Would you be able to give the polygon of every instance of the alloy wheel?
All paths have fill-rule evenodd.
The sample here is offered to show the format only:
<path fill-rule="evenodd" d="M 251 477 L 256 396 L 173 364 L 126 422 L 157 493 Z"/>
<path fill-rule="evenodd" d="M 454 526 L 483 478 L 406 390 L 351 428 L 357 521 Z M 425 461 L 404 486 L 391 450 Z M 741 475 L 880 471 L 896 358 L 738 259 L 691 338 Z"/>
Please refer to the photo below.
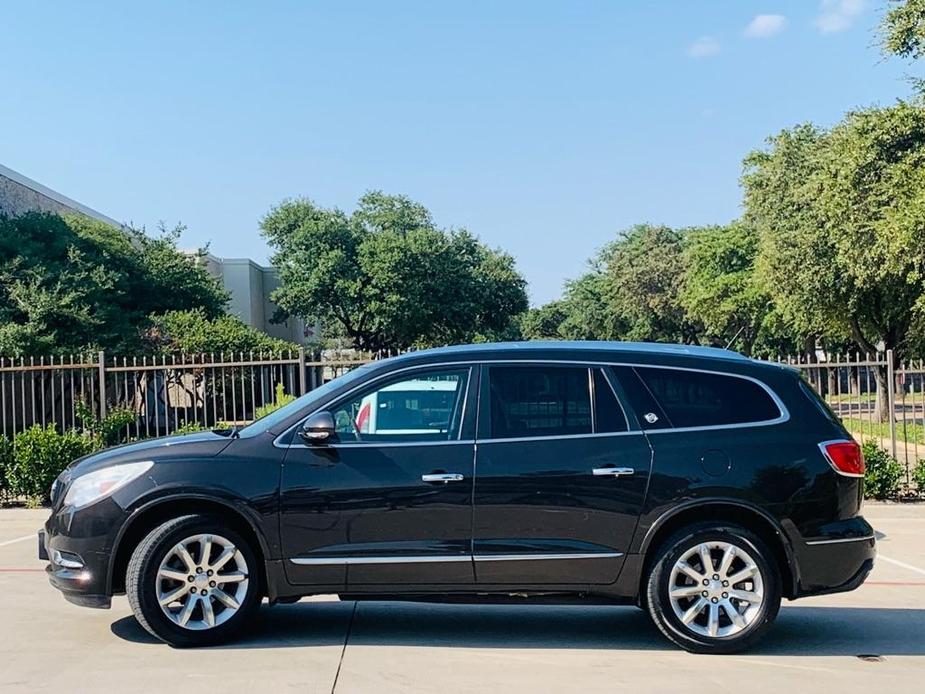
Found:
<path fill-rule="evenodd" d="M 745 630 L 759 618 L 764 600 L 764 581 L 759 566 L 748 552 L 741 547 L 724 541 L 709 541 L 695 545 L 683 553 L 673 566 L 669 578 L 668 593 L 671 606 L 675 615 L 687 629 L 701 636 L 719 638 L 736 635 Z"/>
<path fill-rule="evenodd" d="M 227 622 L 241 607 L 247 594 L 249 582 L 248 567 L 243 554 L 231 541 L 217 534 L 197 534 L 184 539 L 169 550 L 159 566 L 156 578 L 156 595 L 162 611 L 174 624 L 189 630 L 207 630 Z"/>

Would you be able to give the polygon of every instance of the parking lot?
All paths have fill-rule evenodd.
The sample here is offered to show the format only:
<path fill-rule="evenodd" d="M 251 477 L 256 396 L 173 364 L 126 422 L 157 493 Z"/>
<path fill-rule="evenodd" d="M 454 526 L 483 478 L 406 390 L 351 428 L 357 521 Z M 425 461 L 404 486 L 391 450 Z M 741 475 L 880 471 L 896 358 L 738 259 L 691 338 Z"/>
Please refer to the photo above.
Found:
<path fill-rule="evenodd" d="M 321 599 L 263 609 L 253 633 L 246 641 L 225 647 L 199 650 L 175 650 L 152 639 L 133 620 L 125 598 L 117 598 L 109 612 L 73 607 L 48 585 L 36 553 L 35 532 L 47 515 L 41 510 L 0 510 L 0 691 L 223 691 L 382 692 L 626 691 L 743 692 L 819 690 L 832 691 L 921 691 L 925 677 L 925 506 L 867 505 L 864 513 L 881 535 L 877 565 L 868 582 L 856 592 L 785 603 L 772 633 L 752 652 L 735 656 L 700 656 L 683 653 L 664 640 L 641 610 L 623 607 L 452 606 L 401 603 L 355 603 Z"/>

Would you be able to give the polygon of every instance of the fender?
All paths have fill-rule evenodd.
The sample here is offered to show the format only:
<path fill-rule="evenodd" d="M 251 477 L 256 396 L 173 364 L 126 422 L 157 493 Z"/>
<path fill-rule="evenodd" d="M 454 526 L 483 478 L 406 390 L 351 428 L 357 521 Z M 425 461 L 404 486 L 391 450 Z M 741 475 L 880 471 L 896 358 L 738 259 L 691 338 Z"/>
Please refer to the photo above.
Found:
<path fill-rule="evenodd" d="M 668 522 L 679 514 L 703 506 L 729 506 L 739 508 L 756 514 L 765 519 L 780 537 L 788 567 L 795 586 L 799 586 L 799 570 L 793 553 L 791 536 L 785 530 L 781 522 L 763 508 L 745 501 L 719 497 L 702 497 L 687 501 L 672 507 L 661 514 L 645 533 L 640 542 L 637 552 L 644 555 L 648 552 L 651 542 L 661 528 Z M 637 536 L 640 531 L 637 526 Z"/>
<path fill-rule="evenodd" d="M 163 505 L 186 501 L 205 501 L 223 506 L 236 515 L 244 519 L 257 538 L 266 563 L 272 561 L 276 554 L 273 550 L 259 524 L 253 515 L 253 511 L 245 504 L 235 503 L 236 499 L 218 494 L 211 494 L 203 491 L 172 494 L 170 488 L 159 487 L 157 492 L 168 492 L 159 494 L 156 498 L 150 498 L 132 510 L 120 527 L 114 539 L 111 550 L 107 581 L 107 591 L 111 594 L 113 583 L 113 574 L 119 549 L 125 534 L 139 517 L 150 510 Z"/>

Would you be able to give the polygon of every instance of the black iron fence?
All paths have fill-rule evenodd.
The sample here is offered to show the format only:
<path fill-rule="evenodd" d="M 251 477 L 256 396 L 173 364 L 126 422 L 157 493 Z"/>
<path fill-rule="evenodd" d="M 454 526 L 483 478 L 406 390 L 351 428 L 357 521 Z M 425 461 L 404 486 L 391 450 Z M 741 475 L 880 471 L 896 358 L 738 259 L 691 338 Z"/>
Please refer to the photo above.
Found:
<path fill-rule="evenodd" d="M 811 357 L 783 358 L 775 360 L 799 370 L 843 422 L 848 430 L 860 441 L 874 441 L 900 462 L 905 467 L 905 483 L 909 486 L 912 471 L 919 460 L 925 460 L 925 360 L 895 362 L 892 350 L 870 355 L 815 355 Z"/>
<path fill-rule="evenodd" d="M 87 426 L 86 418 L 101 420 L 117 409 L 135 415 L 126 418 L 126 438 L 158 436 L 189 428 L 212 427 L 223 423 L 241 425 L 253 420 L 263 408 L 309 391 L 328 380 L 365 363 L 369 359 L 308 360 L 304 349 L 280 355 L 266 355 L 249 353 L 127 357 L 109 357 L 104 353 L 81 356 L 0 359 L 0 434 L 11 438 L 17 433 L 36 425 L 53 425 L 60 431 Z"/>

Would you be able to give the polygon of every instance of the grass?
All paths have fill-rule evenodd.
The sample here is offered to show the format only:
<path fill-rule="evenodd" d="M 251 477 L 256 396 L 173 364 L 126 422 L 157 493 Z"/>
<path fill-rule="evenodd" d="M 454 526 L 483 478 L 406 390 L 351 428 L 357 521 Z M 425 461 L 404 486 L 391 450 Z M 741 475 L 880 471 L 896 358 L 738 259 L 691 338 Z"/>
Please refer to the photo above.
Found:
<path fill-rule="evenodd" d="M 854 418 L 845 417 L 841 420 L 850 433 L 887 439 L 890 437 L 890 427 L 888 422 L 876 422 Z M 912 444 L 925 444 L 925 426 L 917 423 L 905 423 L 898 421 L 895 425 L 897 440 Z"/>

